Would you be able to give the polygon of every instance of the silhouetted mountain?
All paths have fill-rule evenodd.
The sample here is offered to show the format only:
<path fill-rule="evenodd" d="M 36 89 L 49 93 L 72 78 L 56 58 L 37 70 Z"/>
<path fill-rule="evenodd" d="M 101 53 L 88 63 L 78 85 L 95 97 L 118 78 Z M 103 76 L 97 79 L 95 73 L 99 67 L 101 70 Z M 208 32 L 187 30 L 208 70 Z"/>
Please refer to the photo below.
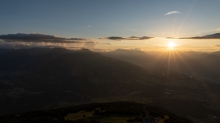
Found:
<path fill-rule="evenodd" d="M 219 52 L 209 53 L 205 53 L 186 51 L 187 52 L 179 51 L 155 52 L 151 52 L 147 53 L 142 51 L 134 50 L 117 50 L 115 51 L 110 52 L 106 53 L 102 53 L 105 55 L 114 58 L 126 61 L 134 64 L 148 69 L 149 70 L 158 70 L 162 72 L 166 73 L 170 71 L 174 71 L 180 73 L 181 73 L 187 76 L 193 76 L 198 79 L 205 81 L 214 82 L 219 83 L 220 79 L 219 75 L 220 71 L 219 65 L 217 65 L 220 61 L 220 54 Z"/>
<path fill-rule="evenodd" d="M 1 83 L 5 86 L 9 86 L 8 89 L 2 90 L 3 94 L 1 95 L 2 103 L 1 113 L 38 109 L 51 104 L 57 103 L 61 101 L 80 102 L 88 101 L 95 97 L 114 95 L 117 91 L 112 93 L 109 91 L 116 90 L 120 90 L 122 87 L 131 88 L 127 83 L 131 83 L 135 84 L 134 81 L 138 81 L 142 77 L 148 78 L 149 76 L 148 72 L 144 69 L 126 62 L 121 61 L 109 58 L 96 53 L 94 53 L 88 50 L 72 51 L 57 48 L 53 49 L 34 49 L 10 50 L 0 56 L 0 59 L 5 59 L 0 61 L 1 66 L 0 67 Z M 16 106 L 10 106 L 15 102 Z M 140 87 L 137 83 L 135 86 Z"/>
<path fill-rule="evenodd" d="M 213 62 L 218 57 L 210 54 L 204 54 L 193 52 L 179 52 L 180 58 L 169 57 L 169 52 L 160 54 L 154 53 L 146 53 L 136 50 L 131 51 L 123 50 L 118 50 L 104 54 L 112 57 L 112 58 L 104 56 L 99 53 L 95 53 L 85 49 L 84 50 L 74 51 L 58 48 L 48 49 L 50 48 L 35 48 L 31 49 L 9 50 L 1 50 L 0 55 L 0 115 L 4 114 L 44 109 L 48 109 L 86 103 L 117 101 L 132 101 L 139 102 L 154 106 L 160 106 L 165 108 L 176 114 L 189 119 L 195 119 L 205 121 L 212 115 L 220 118 L 219 109 L 219 91 L 220 85 L 212 83 L 208 83 L 189 74 L 183 73 L 191 68 L 195 72 L 204 70 L 202 62 L 198 63 L 201 58 L 209 59 L 208 61 L 204 60 L 204 64 Z M 144 62 L 141 66 L 151 69 L 147 69 L 134 65 Z M 180 67 L 183 71 L 176 71 L 175 65 Z M 132 62 L 129 63 L 118 59 L 124 59 Z M 168 62 L 170 66 L 168 67 Z"/>
<path fill-rule="evenodd" d="M 211 53 L 212 54 L 217 56 L 220 57 L 220 51 L 215 52 Z"/>

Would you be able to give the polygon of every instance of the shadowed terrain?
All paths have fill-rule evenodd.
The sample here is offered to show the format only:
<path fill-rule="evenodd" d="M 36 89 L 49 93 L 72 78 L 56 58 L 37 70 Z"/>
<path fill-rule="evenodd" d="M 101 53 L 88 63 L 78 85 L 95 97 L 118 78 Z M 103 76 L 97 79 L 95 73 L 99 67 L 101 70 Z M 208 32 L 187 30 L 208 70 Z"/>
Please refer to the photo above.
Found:
<path fill-rule="evenodd" d="M 175 115 L 164 109 L 159 107 L 149 106 L 142 104 L 131 102 L 112 102 L 110 103 L 95 103 L 77 106 L 73 106 L 69 107 L 61 108 L 50 110 L 45 110 L 28 112 L 24 113 L 1 116 L 0 117 L 0 122 L 2 123 L 17 122 L 29 123 L 27 122 L 39 122 L 56 123 L 60 122 L 65 123 L 110 123 L 114 122 L 121 123 L 125 123 L 142 122 L 146 120 L 151 121 L 156 120 L 164 123 L 171 123 L 175 122 L 182 123 L 193 123 L 193 122 L 184 118 Z"/>
<path fill-rule="evenodd" d="M 220 85 L 212 82 L 206 81 L 197 77 L 193 77 L 183 72 L 177 71 L 171 67 L 164 66 L 167 62 L 167 58 L 161 59 L 153 61 L 158 57 L 138 51 L 143 57 L 137 55 L 134 60 L 131 53 L 136 53 L 131 51 L 130 52 L 130 61 L 128 55 L 122 55 L 121 59 L 132 62 L 130 63 L 117 59 L 113 53 L 112 58 L 87 50 L 74 51 L 58 48 L 51 49 L 47 48 L 33 48 L 31 49 L 5 50 L 1 48 L 0 57 L 1 61 L 0 62 L 0 101 L 1 115 L 12 113 L 22 112 L 35 110 L 56 108 L 79 104 L 98 102 L 131 101 L 137 102 L 151 106 L 159 106 L 164 108 L 177 115 L 190 119 L 208 122 L 209 121 L 218 121 L 220 116 L 219 112 L 220 108 L 219 91 Z M 193 66 L 193 70 L 197 72 L 202 70 L 199 64 L 190 58 L 194 59 L 197 56 L 204 56 L 197 59 L 208 57 L 219 53 L 207 54 L 201 54 L 199 53 L 188 56 L 181 55 L 189 66 Z M 140 63 L 143 61 L 150 64 L 149 67 L 144 65 L 136 66 L 138 59 Z M 182 61 L 175 60 L 177 64 L 184 68 Z M 219 58 L 216 55 L 212 58 Z M 175 63 L 170 63 L 171 66 Z M 189 69 L 185 67 L 186 71 Z"/>

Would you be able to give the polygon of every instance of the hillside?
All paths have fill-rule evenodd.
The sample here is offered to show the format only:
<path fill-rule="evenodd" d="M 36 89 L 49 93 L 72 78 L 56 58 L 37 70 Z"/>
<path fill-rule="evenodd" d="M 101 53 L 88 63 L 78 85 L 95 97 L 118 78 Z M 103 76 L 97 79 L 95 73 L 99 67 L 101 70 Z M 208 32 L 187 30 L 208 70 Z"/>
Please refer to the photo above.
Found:
<path fill-rule="evenodd" d="M 167 73 L 162 69 L 149 70 L 130 63 L 101 55 L 101 54 L 92 52 L 88 50 L 73 51 L 64 49 L 56 48 L 49 49 L 45 48 L 35 48 L 31 49 L 3 50 L 0 54 L 0 67 L 0 115 L 45 109 L 49 109 L 81 104 L 98 102 L 129 101 L 138 102 L 154 106 L 159 106 L 169 110 L 177 115 L 187 118 L 191 117 L 195 119 L 204 121 L 211 120 L 218 120 L 220 116 L 219 112 L 220 106 L 219 91 L 220 85 L 212 83 L 208 83 L 175 71 L 170 71 Z M 214 119 L 212 116 L 218 117 Z"/>
<path fill-rule="evenodd" d="M 207 53 L 200 52 L 186 51 L 175 51 L 153 52 L 147 52 L 132 50 L 117 50 L 112 52 L 102 53 L 102 54 L 109 57 L 129 62 L 134 64 L 148 69 L 151 70 L 151 69 L 156 70 L 163 71 L 164 73 L 172 71 L 175 72 L 183 74 L 189 77 L 193 77 L 200 80 L 208 82 L 216 83 L 220 83 L 220 78 L 219 74 L 220 72 L 220 68 L 218 64 L 220 61 L 220 57 L 219 52 Z"/>
<path fill-rule="evenodd" d="M 2 54 L 0 59 L 5 59 L 0 61 L 1 67 L 0 71 L 1 83 L 1 113 L 7 113 L 18 111 L 25 111 L 42 108 L 52 104 L 58 105 L 57 103 L 64 101 L 78 103 L 89 101 L 96 97 L 104 97 L 117 94 L 123 86 L 129 86 L 125 88 L 131 88 L 131 86 L 125 83 L 135 84 L 133 81 L 138 81 L 138 78 L 144 77 L 148 78 L 149 74 L 146 70 L 132 64 L 117 60 L 102 56 L 99 54 L 87 50 L 77 51 L 70 51 L 63 49 L 24 49 L 22 50 L 9 50 Z M 113 90 L 117 90 L 112 93 L 109 92 Z M 136 85 L 137 88 L 142 86 Z"/>
<path fill-rule="evenodd" d="M 113 122 L 122 123 L 129 123 L 142 122 L 146 120 L 153 122 L 158 121 L 161 123 L 172 123 L 176 122 L 181 123 L 193 123 L 193 122 L 189 120 L 175 115 L 164 109 L 159 107 L 147 106 L 146 105 L 132 102 L 112 102 L 110 103 L 100 103 L 86 104 L 78 106 L 67 107 L 50 110 L 42 110 L 23 113 L 15 114 L 10 115 L 0 116 L 0 122 L 3 123 L 19 122 L 26 123 L 32 122 L 33 123 L 45 122 L 46 123 L 61 123 L 59 122 L 66 123 L 115 123 Z"/>

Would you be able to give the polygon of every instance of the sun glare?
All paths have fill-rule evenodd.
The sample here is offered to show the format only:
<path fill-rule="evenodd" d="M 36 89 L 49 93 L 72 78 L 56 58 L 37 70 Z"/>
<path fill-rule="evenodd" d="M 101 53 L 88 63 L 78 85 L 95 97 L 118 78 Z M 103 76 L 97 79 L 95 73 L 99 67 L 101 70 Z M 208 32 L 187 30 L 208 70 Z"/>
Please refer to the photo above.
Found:
<path fill-rule="evenodd" d="M 170 49 L 172 49 L 177 45 L 173 42 L 168 42 L 167 47 Z"/>

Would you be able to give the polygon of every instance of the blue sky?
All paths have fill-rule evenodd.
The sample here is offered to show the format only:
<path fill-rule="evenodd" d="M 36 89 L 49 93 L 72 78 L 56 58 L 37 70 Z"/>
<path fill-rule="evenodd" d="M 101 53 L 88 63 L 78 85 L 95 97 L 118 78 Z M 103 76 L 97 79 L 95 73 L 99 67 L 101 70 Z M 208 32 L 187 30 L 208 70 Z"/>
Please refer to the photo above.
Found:
<path fill-rule="evenodd" d="M 219 16 L 220 8 L 220 0 L 150 0 L 77 0 L 19 0 L 21 1 L 13 0 L 0 0 L 0 28 L 1 26 L 0 34 L 29 33 L 35 33 L 55 35 L 65 37 L 94 38 L 113 36 L 122 36 L 126 37 L 133 36 L 147 36 L 162 37 L 173 36 L 178 37 L 202 35 L 218 32 L 218 28 L 220 28 L 220 14 Z M 165 16 L 165 14 L 172 11 L 178 11 L 178 13 Z"/>

